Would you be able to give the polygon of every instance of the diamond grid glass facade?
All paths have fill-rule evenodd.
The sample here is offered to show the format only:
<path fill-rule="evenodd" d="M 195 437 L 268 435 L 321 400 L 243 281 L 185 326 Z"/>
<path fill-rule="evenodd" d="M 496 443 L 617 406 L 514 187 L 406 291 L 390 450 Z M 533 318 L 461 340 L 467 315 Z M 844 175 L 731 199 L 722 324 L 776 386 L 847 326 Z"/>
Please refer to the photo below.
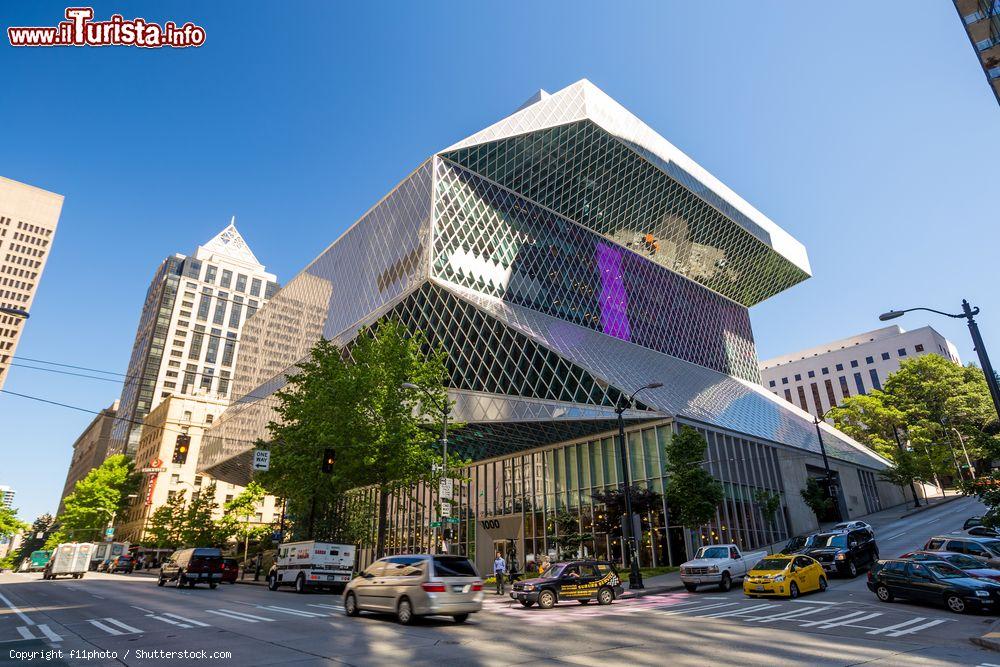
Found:
<path fill-rule="evenodd" d="M 464 425 L 453 434 L 454 446 L 474 462 L 456 487 L 460 500 L 457 549 L 488 558 L 495 547 L 512 550 L 521 558 L 550 552 L 555 544 L 553 513 L 563 508 L 578 513 L 584 532 L 603 511 L 592 492 L 617 485 L 621 478 L 614 440 L 616 399 L 650 382 L 663 382 L 624 414 L 634 480 L 663 491 L 663 445 L 682 422 L 702 430 L 709 444 L 706 467 L 724 484 L 727 496 L 714 521 L 692 532 L 672 524 L 666 505 L 645 517 L 643 563 L 679 562 L 690 545 L 729 540 L 751 549 L 811 527 L 797 524 L 798 492 L 783 487 L 784 468 L 819 462 L 819 440 L 809 418 L 758 385 L 756 355 L 746 307 L 806 277 L 808 262 L 797 242 L 719 183 L 710 196 L 697 190 L 713 180 L 691 163 L 667 162 L 661 140 L 590 85 L 574 84 L 427 161 L 362 217 L 247 323 L 235 379 L 237 400 L 205 436 L 198 468 L 227 481 L 247 481 L 253 440 L 266 436 L 276 390 L 321 335 L 348 349 L 361 330 L 385 317 L 399 321 L 446 351 L 454 421 Z M 436 488 L 402 489 L 392 500 L 390 549 L 395 552 L 431 548 Z M 820 427 L 831 460 L 876 471 L 886 462 L 824 424 Z M 752 494 L 762 488 L 781 495 L 783 505 L 773 526 L 763 520 Z M 596 532 L 584 547 L 587 554 L 613 557 L 621 552 L 613 531 Z M 606 128 L 627 128 L 628 141 Z"/>

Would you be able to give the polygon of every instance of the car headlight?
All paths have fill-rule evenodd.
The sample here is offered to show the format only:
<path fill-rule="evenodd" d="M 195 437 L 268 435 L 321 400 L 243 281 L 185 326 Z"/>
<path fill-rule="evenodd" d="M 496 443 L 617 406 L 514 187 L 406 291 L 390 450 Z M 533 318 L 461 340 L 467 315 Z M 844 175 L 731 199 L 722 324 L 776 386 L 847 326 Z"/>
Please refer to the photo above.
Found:
<path fill-rule="evenodd" d="M 975 595 L 979 597 L 989 597 L 990 595 L 989 591 L 981 590 L 975 590 Z"/>
<path fill-rule="evenodd" d="M 681 567 L 680 570 L 680 574 L 688 574 L 689 572 L 689 568 L 685 567 Z"/>
<path fill-rule="evenodd" d="M 845 560 L 846 559 L 846 555 L 842 553 L 838 553 L 835 557 L 836 560 L 841 561 Z"/>
<path fill-rule="evenodd" d="M 535 588 L 535 586 L 530 584 L 526 584 L 522 587 L 524 591 L 533 591 Z"/>
<path fill-rule="evenodd" d="M 708 572 L 713 573 L 718 573 L 719 571 L 719 567 L 715 565 L 713 565 L 708 568 Z"/>
<path fill-rule="evenodd" d="M 774 576 L 773 581 L 776 583 L 780 583 L 784 581 L 785 579 L 784 575 L 778 575 Z"/>

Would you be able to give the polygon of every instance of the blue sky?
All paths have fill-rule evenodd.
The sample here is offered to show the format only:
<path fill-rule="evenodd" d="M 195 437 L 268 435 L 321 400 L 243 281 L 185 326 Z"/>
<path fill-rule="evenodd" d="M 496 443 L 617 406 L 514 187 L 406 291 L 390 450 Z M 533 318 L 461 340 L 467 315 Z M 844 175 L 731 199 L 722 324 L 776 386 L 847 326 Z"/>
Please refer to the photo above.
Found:
<path fill-rule="evenodd" d="M 273 3 L 94 3 L 98 20 L 117 12 L 161 23 L 192 21 L 207 29 L 206 46 L 184 50 L 116 48 L 15 49 L 0 43 L 0 174 L 66 195 L 60 226 L 18 356 L 124 372 L 145 288 L 158 262 L 171 252 L 191 252 L 237 215 L 237 225 L 259 258 L 285 282 L 425 157 L 511 112 L 538 88 L 554 91 L 583 77 L 591 80 L 807 245 L 815 277 L 751 310 L 759 352 L 763 358 L 878 327 L 877 314 L 892 307 L 923 305 L 955 311 L 964 296 L 983 308 L 983 334 L 1000 362 L 1000 304 L 997 295 L 995 158 L 1000 153 L 999 110 L 951 3 L 877 4 L 858 1 L 826 5 L 822 13 L 785 2 L 573 2 Z M 90 420 L 87 414 L 0 394 L 0 483 L 15 486 L 23 518 L 55 510 L 75 437 Z M 117 385 L 14 367 L 5 389 L 98 410 L 118 396 Z M 0 25 L 56 25 L 66 5 L 28 1 L 0 4 Z M 956 343 L 964 360 L 975 358 L 962 322 L 913 314 L 898 322 L 909 329 L 930 323 Z"/>

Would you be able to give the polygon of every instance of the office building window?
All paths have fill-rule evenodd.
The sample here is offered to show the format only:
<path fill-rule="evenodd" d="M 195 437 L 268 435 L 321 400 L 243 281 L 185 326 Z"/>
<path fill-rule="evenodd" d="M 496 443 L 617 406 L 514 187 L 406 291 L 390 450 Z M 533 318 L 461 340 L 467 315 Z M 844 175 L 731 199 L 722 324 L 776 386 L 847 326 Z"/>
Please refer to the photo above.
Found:
<path fill-rule="evenodd" d="M 815 406 L 817 411 L 817 415 L 823 415 L 824 411 L 818 387 L 816 383 L 811 383 L 810 385 L 813 398 Z"/>
<path fill-rule="evenodd" d="M 850 391 L 848 385 L 847 380 L 845 376 L 839 376 L 839 382 L 842 394 L 845 399 L 851 396 Z"/>
<path fill-rule="evenodd" d="M 228 302 L 228 294 L 221 291 L 218 295 L 218 299 L 213 319 L 213 324 L 221 325 L 224 323 L 226 307 Z"/>
<path fill-rule="evenodd" d="M 868 356 L 867 358 L 866 356 L 866 364 L 870 364 L 874 363 L 874 359 L 872 356 Z"/>
<path fill-rule="evenodd" d="M 808 407 L 805 393 L 804 389 L 801 385 L 797 387 L 797 390 L 800 406 L 804 411 L 808 411 Z"/>
<path fill-rule="evenodd" d="M 217 268 L 211 265 L 206 265 L 205 282 L 214 283 L 216 279 L 217 273 Z"/>
<path fill-rule="evenodd" d="M 788 384 L 788 378 L 786 377 L 782 377 L 781 380 L 782 384 Z"/>
<path fill-rule="evenodd" d="M 835 395 L 832 383 L 830 379 L 825 379 L 824 383 L 829 403 L 832 407 L 837 405 L 837 401 Z"/>
<path fill-rule="evenodd" d="M 790 403 L 792 403 L 792 398 L 790 390 L 786 388 L 784 391 L 784 396 L 786 400 Z"/>
<path fill-rule="evenodd" d="M 234 496 L 231 494 L 227 494 L 225 497 L 225 503 L 229 503 L 233 500 Z"/>
<path fill-rule="evenodd" d="M 194 384 L 197 371 L 197 365 L 193 364 L 188 364 L 185 369 L 182 387 L 182 393 L 187 393 L 192 385 Z"/>
<path fill-rule="evenodd" d="M 852 368 L 857 368 L 858 366 L 859 365 L 857 360 L 851 360 L 850 364 Z"/>
<path fill-rule="evenodd" d="M 859 396 L 860 395 L 867 394 L 862 380 L 862 376 L 860 372 L 855 372 L 854 377 Z"/>
<path fill-rule="evenodd" d="M 210 288 L 203 288 L 203 290 L 197 313 L 197 318 L 201 320 L 207 320 L 210 310 L 211 298 L 212 292 Z"/>
<path fill-rule="evenodd" d="M 241 292 L 245 292 L 248 279 L 246 275 L 238 274 L 236 283 L 235 290 Z"/>
<path fill-rule="evenodd" d="M 824 375 L 828 375 L 829 373 L 829 369 L 828 367 L 824 367 L 821 369 L 821 373 Z"/>
<path fill-rule="evenodd" d="M 201 388 L 207 392 L 211 391 L 212 382 L 214 378 L 214 369 L 210 367 L 206 367 L 202 374 Z"/>
<path fill-rule="evenodd" d="M 261 291 L 262 281 L 257 278 L 253 278 L 251 282 L 250 295 L 259 297 L 261 295 Z"/>
<path fill-rule="evenodd" d="M 873 388 L 877 390 L 881 390 L 881 386 L 877 371 L 876 369 L 870 369 L 869 372 L 872 383 Z"/>
<path fill-rule="evenodd" d="M 796 374 L 795 373 L 794 378 L 796 382 L 800 382 L 802 379 L 801 374 Z"/>
<path fill-rule="evenodd" d="M 203 477 L 200 475 L 196 475 L 194 479 L 194 486 L 200 486 L 202 485 Z"/>
<path fill-rule="evenodd" d="M 915 352 L 919 353 L 924 351 L 924 347 L 923 344 L 916 344 L 915 347 Z"/>
<path fill-rule="evenodd" d="M 224 288 L 230 288 L 232 277 L 232 271 L 223 269 L 222 274 L 222 278 L 220 286 Z"/>
<path fill-rule="evenodd" d="M 843 371 L 844 369 L 844 368 L 843 364 L 836 364 L 836 370 L 839 371 Z"/>
<path fill-rule="evenodd" d="M 890 354 L 887 352 L 882 352 L 881 355 L 882 360 L 889 360 L 890 358 Z"/>
<path fill-rule="evenodd" d="M 220 337 L 221 339 L 221 330 L 217 329 L 212 329 L 209 337 L 205 359 L 206 363 L 215 363 L 217 359 Z"/>
<path fill-rule="evenodd" d="M 188 357 L 195 360 L 200 358 L 203 343 L 204 333 L 204 327 L 196 324 L 195 331 L 192 336 Z"/>
<path fill-rule="evenodd" d="M 770 380 L 769 383 L 769 387 L 774 387 L 776 386 L 776 382 L 774 380 Z"/>
<path fill-rule="evenodd" d="M 238 329 L 243 307 L 243 302 L 242 304 L 243 297 L 237 296 L 234 299 L 234 303 L 231 310 L 229 322 L 229 327 Z"/>
<path fill-rule="evenodd" d="M 814 378 L 815 376 L 815 371 L 811 370 L 809 371 L 808 372 L 808 377 L 810 378 Z"/>
<path fill-rule="evenodd" d="M 232 366 L 234 359 L 236 341 L 235 340 L 236 334 L 232 333 L 228 333 L 224 348 L 222 360 L 222 365 L 227 366 Z M 772 380 L 772 385 L 774 384 Z"/>
<path fill-rule="evenodd" d="M 224 397 L 228 395 L 230 380 L 230 373 L 224 370 L 220 372 L 220 376 L 217 394 Z"/>
<path fill-rule="evenodd" d="M 896 351 L 899 357 L 903 357 L 907 355 L 905 348 L 900 348 Z"/>

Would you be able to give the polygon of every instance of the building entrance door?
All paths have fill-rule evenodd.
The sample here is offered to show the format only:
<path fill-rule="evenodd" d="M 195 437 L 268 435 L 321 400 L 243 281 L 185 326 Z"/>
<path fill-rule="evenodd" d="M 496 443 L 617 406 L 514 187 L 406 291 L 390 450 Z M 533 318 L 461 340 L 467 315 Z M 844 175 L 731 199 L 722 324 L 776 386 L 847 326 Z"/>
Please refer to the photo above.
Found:
<path fill-rule="evenodd" d="M 521 561 L 523 550 L 523 518 L 519 515 L 499 517 L 481 517 L 476 522 L 476 554 L 475 558 L 476 566 L 482 576 L 491 576 L 493 564 L 497 552 L 501 553 L 510 569 L 512 557 L 518 559 L 518 571 L 523 571 L 524 565 Z"/>

